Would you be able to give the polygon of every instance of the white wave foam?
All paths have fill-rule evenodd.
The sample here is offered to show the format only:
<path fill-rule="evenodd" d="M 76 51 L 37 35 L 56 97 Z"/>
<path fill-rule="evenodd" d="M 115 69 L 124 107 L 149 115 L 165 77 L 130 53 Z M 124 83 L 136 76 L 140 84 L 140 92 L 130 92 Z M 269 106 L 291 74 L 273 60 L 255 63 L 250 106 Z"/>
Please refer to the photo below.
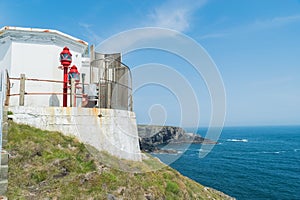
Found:
<path fill-rule="evenodd" d="M 276 154 L 285 153 L 287 151 L 276 151 L 274 152 L 265 152 L 263 153 L 267 153 Z"/>
<path fill-rule="evenodd" d="M 187 149 L 187 151 L 196 152 L 200 151 L 198 150 L 200 149 Z"/>
<path fill-rule="evenodd" d="M 225 141 L 234 142 L 248 142 L 248 139 L 228 139 Z"/>
<path fill-rule="evenodd" d="M 201 149 L 200 148 L 199 152 L 209 152 L 209 150 Z"/>
<path fill-rule="evenodd" d="M 259 154 L 277 154 L 284 153 L 287 151 L 269 151 L 271 152 L 265 151 L 261 151 L 263 152 L 254 152 L 252 153 Z"/>

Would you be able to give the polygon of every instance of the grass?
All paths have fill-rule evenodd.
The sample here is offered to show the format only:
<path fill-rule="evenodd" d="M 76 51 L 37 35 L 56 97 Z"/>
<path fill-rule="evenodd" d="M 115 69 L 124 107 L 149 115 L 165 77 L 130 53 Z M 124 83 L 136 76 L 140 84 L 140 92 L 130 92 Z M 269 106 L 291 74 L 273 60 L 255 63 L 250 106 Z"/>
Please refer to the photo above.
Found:
<path fill-rule="evenodd" d="M 8 142 L 4 148 L 10 153 L 9 166 L 9 182 L 7 195 L 9 199 L 42 199 L 46 198 L 51 199 L 107 199 L 107 195 L 112 195 L 117 198 L 126 199 L 227 199 L 227 196 L 214 190 L 205 187 L 183 176 L 173 169 L 163 164 L 155 158 L 148 155 L 148 159 L 144 159 L 143 162 L 136 162 L 119 159 L 105 152 L 100 152 L 90 146 L 82 144 L 75 138 L 65 136 L 60 133 L 45 131 L 25 125 L 20 125 L 13 122 L 9 124 Z"/>

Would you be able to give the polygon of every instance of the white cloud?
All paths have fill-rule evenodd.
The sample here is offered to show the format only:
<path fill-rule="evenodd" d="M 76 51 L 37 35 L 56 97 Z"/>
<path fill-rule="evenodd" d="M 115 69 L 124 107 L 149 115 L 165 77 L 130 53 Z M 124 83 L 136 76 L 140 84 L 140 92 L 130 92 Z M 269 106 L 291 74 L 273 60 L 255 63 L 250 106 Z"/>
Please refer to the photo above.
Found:
<path fill-rule="evenodd" d="M 149 14 L 149 20 L 147 24 L 148 25 L 157 27 L 173 29 L 178 31 L 181 32 L 187 31 L 190 27 L 191 19 L 194 12 L 198 9 L 205 4 L 206 0 L 193 0 L 195 1 L 189 0 L 181 0 L 173 1 L 175 0 L 171 1 L 168 1 L 158 7 L 154 8 L 153 12 Z"/>
<path fill-rule="evenodd" d="M 155 27 L 171 29 L 181 32 L 187 31 L 190 28 L 194 12 L 205 4 L 207 0 L 169 0 L 161 4 L 157 7 L 155 7 L 148 12 L 148 17 L 146 20 L 137 22 L 136 24 L 140 24 L 141 26 L 148 27 Z M 85 23 L 78 23 L 83 28 L 84 32 L 83 35 L 87 38 L 90 43 L 99 44 L 99 42 L 103 42 L 103 38 L 98 35 L 93 29 L 93 25 Z M 158 37 L 159 38 L 164 37 L 161 32 L 155 32 L 151 31 L 148 33 L 143 32 L 144 36 L 141 38 L 154 38 Z M 133 35 L 131 40 L 126 39 L 126 40 L 122 39 L 116 46 L 120 46 L 120 44 L 128 45 L 128 43 L 134 43 L 136 35 Z"/>
<path fill-rule="evenodd" d="M 276 28 L 280 28 L 287 25 L 300 22 L 300 14 L 298 15 L 294 15 L 279 17 L 275 17 L 268 19 L 263 19 L 265 20 L 260 19 L 250 23 L 235 27 L 222 30 L 211 33 L 209 33 L 198 38 L 205 40 L 205 39 L 218 38 L 224 37 L 235 34 L 241 34 L 245 33 L 261 31 L 262 30 Z"/>
<path fill-rule="evenodd" d="M 267 28 L 272 28 L 284 26 L 293 23 L 300 22 L 300 15 L 289 15 L 291 16 L 276 17 L 269 19 L 263 20 L 259 20 L 249 25 L 248 28 L 254 30 L 266 29 Z"/>
<path fill-rule="evenodd" d="M 222 33 L 214 33 L 210 34 L 207 34 L 200 37 L 199 39 L 205 39 L 216 38 L 220 38 L 226 36 L 226 34 Z"/>
<path fill-rule="evenodd" d="M 300 21 L 300 15 L 291 15 L 293 16 L 278 17 L 273 18 L 273 19 L 272 21 L 276 23 L 276 22 L 279 23 L 284 23 L 284 24 L 293 22 L 298 21 Z"/>
<path fill-rule="evenodd" d="M 173 38 L 179 35 L 180 34 L 176 31 L 169 30 L 169 29 L 149 27 L 143 27 L 145 28 L 132 29 L 122 32 L 119 33 L 103 41 L 95 47 L 98 52 L 105 52 L 109 53 L 122 52 L 124 53 L 128 51 L 128 50 L 132 51 L 132 49 L 139 49 L 140 46 L 147 46 L 149 47 L 154 45 L 166 43 L 167 40 L 163 40 L 166 38 Z"/>
<path fill-rule="evenodd" d="M 274 88 L 275 86 L 277 87 L 292 83 L 295 79 L 291 76 L 287 76 L 283 77 L 278 77 L 270 78 L 263 80 L 258 80 L 250 83 L 250 85 L 256 88 L 261 87 L 259 88 L 266 87 L 270 87 Z"/>
<path fill-rule="evenodd" d="M 89 41 L 90 42 L 96 44 L 97 44 L 104 39 L 102 38 L 92 30 L 92 27 L 93 25 L 85 23 L 79 23 L 79 27 L 80 26 L 84 28 L 84 32 L 83 34 Z"/>

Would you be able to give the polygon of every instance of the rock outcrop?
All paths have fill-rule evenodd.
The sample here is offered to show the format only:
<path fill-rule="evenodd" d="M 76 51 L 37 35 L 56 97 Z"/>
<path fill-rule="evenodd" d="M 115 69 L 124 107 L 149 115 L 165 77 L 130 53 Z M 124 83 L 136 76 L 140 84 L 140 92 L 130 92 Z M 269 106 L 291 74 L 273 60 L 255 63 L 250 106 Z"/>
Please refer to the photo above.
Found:
<path fill-rule="evenodd" d="M 140 149 L 143 151 L 148 152 L 153 152 L 162 151 L 166 153 L 174 153 L 174 151 L 170 150 L 163 150 L 159 148 L 159 146 L 169 144 L 191 143 L 196 144 L 194 143 L 201 144 L 216 144 L 216 142 L 206 139 L 202 137 L 198 134 L 190 133 L 186 133 L 185 130 L 179 127 L 169 126 L 165 126 L 143 125 L 138 125 L 138 132 L 140 145 Z"/>

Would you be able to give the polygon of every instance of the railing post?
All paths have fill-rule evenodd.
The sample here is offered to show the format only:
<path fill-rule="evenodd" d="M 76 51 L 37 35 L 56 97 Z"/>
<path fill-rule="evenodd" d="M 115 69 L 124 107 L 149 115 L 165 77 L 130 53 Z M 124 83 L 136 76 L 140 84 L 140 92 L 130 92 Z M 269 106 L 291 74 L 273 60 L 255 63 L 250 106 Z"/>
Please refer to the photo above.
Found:
<path fill-rule="evenodd" d="M 20 77 L 20 91 L 19 104 L 20 106 L 24 106 L 25 89 L 25 74 L 21 74 Z"/>
<path fill-rule="evenodd" d="M 80 74 L 82 75 L 82 94 L 85 94 L 85 78 L 86 74 L 84 73 Z"/>
<path fill-rule="evenodd" d="M 76 106 L 75 90 L 75 79 L 73 78 L 71 78 L 71 82 L 70 93 L 70 107 L 72 107 Z"/>

